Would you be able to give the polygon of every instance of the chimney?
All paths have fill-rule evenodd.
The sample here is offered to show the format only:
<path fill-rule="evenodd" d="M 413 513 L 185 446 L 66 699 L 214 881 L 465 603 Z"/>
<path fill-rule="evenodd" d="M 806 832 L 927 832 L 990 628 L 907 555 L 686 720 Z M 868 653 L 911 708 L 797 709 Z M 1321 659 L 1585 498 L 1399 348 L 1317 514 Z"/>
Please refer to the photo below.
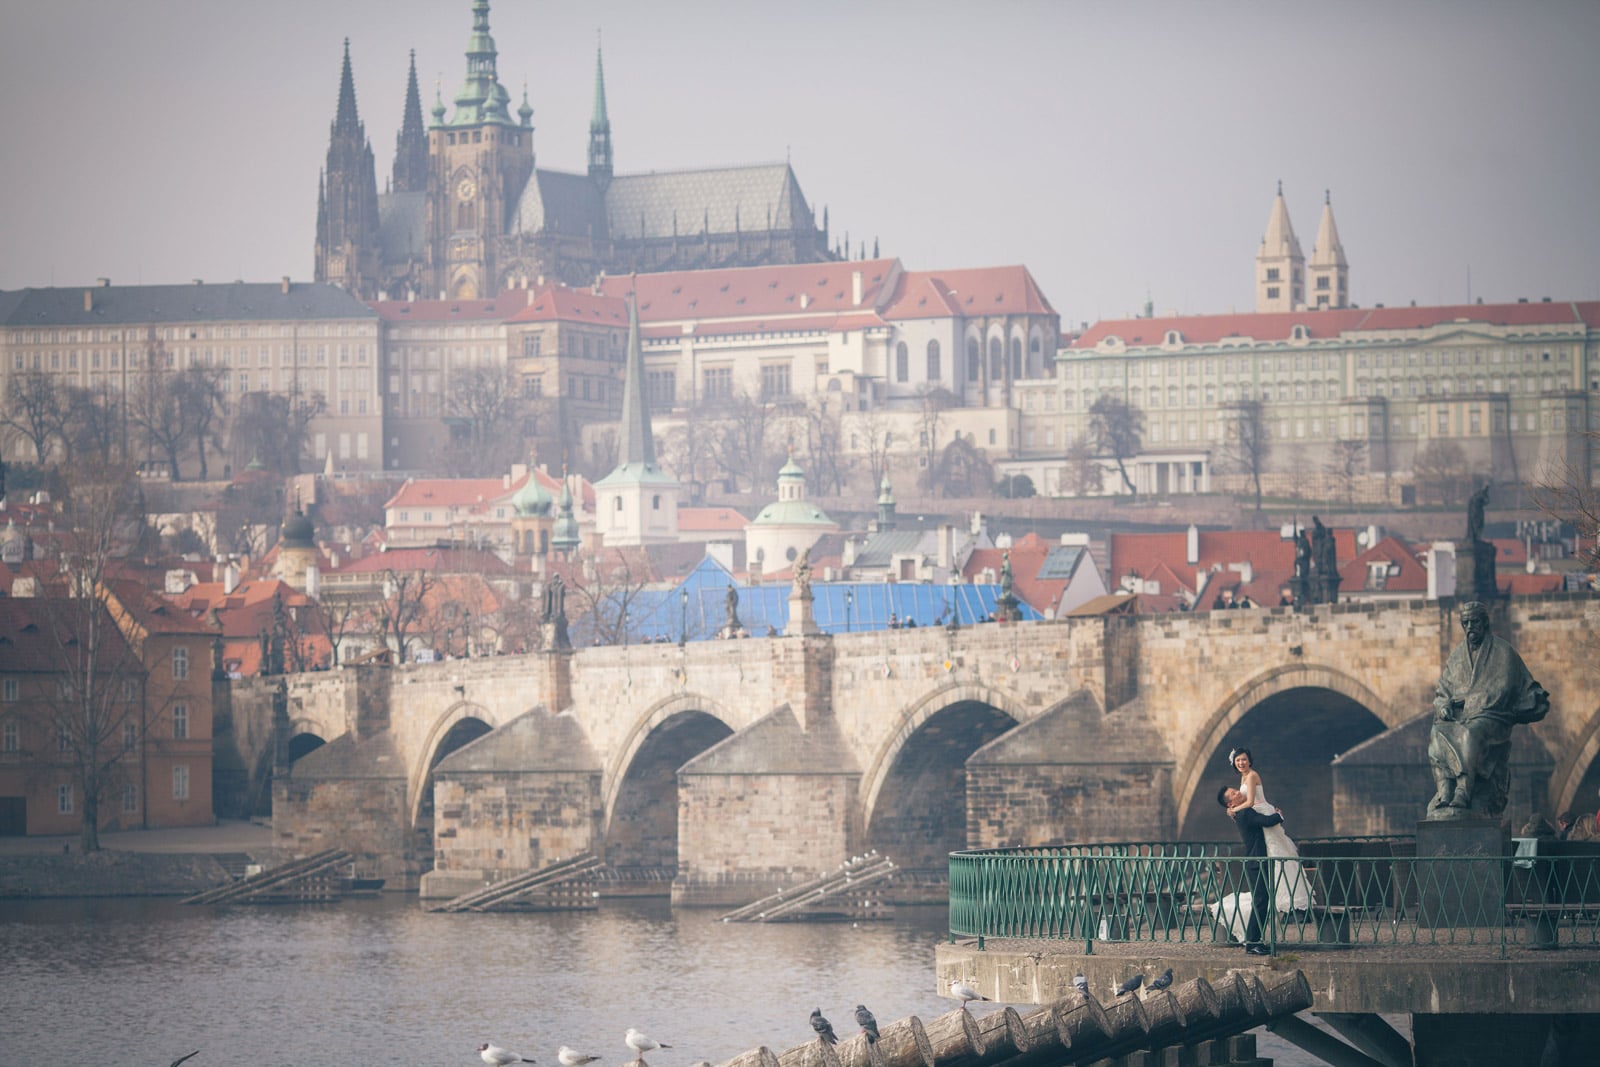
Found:
<path fill-rule="evenodd" d="M 1192 524 L 1188 527 L 1186 538 L 1186 563 L 1191 566 L 1196 566 L 1199 562 L 1199 533 L 1196 525 Z"/>
<path fill-rule="evenodd" d="M 954 567 L 956 528 L 953 523 L 944 523 L 939 526 L 936 541 L 936 562 L 938 567 L 945 570 L 950 570 Z"/>
<path fill-rule="evenodd" d="M 802 310 L 808 308 L 810 300 L 808 293 L 801 292 L 799 302 Z"/>
<path fill-rule="evenodd" d="M 853 305 L 857 306 L 861 305 L 863 298 L 863 275 L 861 271 L 857 270 L 852 272 L 852 295 Z"/>
<path fill-rule="evenodd" d="M 281 277 L 281 293 L 287 295 L 290 291 L 291 282 L 290 281 L 290 276 L 285 275 Z"/>
<path fill-rule="evenodd" d="M 109 288 L 111 284 L 111 280 L 107 277 L 101 277 L 96 279 L 96 286 L 102 288 Z"/>
<path fill-rule="evenodd" d="M 305 587 L 304 591 L 308 597 L 315 600 L 320 598 L 320 571 L 316 565 L 311 565 L 306 568 L 305 575 Z"/>
<path fill-rule="evenodd" d="M 231 595 L 236 589 L 239 583 L 240 573 L 238 564 L 230 561 L 223 572 L 223 586 L 225 595 Z"/>
<path fill-rule="evenodd" d="M 83 312 L 93 312 L 93 294 L 91 289 L 85 289 L 83 293 Z"/>

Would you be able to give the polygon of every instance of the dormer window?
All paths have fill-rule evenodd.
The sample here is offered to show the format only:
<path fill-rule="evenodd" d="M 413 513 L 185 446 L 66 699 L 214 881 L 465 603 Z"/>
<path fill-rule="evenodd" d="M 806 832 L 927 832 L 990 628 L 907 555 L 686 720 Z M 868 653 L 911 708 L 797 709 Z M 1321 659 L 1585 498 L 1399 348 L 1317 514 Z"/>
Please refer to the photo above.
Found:
<path fill-rule="evenodd" d="M 1182 344 L 1182 338 L 1179 332 L 1175 330 L 1168 330 L 1165 336 L 1165 344 L 1173 346 Z"/>
<path fill-rule="evenodd" d="M 1291 335 L 1291 339 L 1303 341 L 1309 339 L 1309 332 L 1306 326 L 1297 324 L 1292 327 Z"/>

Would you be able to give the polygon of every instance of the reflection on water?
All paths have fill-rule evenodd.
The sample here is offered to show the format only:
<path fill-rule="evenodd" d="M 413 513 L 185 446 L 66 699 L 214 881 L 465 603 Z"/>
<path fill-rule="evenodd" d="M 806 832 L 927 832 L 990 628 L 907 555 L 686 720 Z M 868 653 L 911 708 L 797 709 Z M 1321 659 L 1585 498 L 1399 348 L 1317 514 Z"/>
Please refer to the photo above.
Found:
<path fill-rule="evenodd" d="M 436 915 L 422 911 L 413 898 L 388 897 L 324 907 L 197 908 L 166 900 L 7 901 L 0 911 L 0 1012 L 6 1020 L 5 1063 L 33 1063 L 69 1057 L 80 1062 L 161 1064 L 199 1047 L 190 1067 L 241 1061 L 259 1067 L 321 1063 L 474 1064 L 477 1044 L 492 1040 L 554 1067 L 556 1047 L 564 1043 L 600 1054 L 611 1064 L 632 1058 L 621 1037 L 630 1024 L 676 1047 L 653 1055 L 651 1067 L 717 1062 L 761 1043 L 780 1050 L 811 1038 L 807 1015 L 818 1005 L 846 1035 L 856 1002 L 864 1002 L 885 1022 L 912 1013 L 928 1018 L 952 1007 L 933 990 L 933 948 L 945 930 L 944 908 L 902 909 L 893 923 L 736 925 L 718 923 L 710 911 L 671 911 L 663 900 L 610 904 L 597 912 L 511 915 Z"/>

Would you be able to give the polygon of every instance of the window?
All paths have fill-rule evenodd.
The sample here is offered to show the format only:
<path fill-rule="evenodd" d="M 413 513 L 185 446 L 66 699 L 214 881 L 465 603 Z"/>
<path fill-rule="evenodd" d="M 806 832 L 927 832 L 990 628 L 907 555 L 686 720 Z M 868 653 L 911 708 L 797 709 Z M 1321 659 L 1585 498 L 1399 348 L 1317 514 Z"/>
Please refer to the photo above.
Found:
<path fill-rule="evenodd" d="M 526 358 L 536 357 L 540 355 L 541 343 L 542 339 L 540 335 L 530 334 L 523 337 L 523 356 Z"/>
<path fill-rule="evenodd" d="M 179 800 L 186 800 L 189 796 L 189 769 L 187 765 L 175 765 L 172 770 L 173 798 Z"/>
<path fill-rule="evenodd" d="M 174 739 L 187 739 L 189 735 L 189 716 L 187 706 L 183 704 L 175 704 L 172 711 L 172 735 Z"/>
<path fill-rule="evenodd" d="M 999 381 L 1003 376 L 1003 352 L 1002 343 L 999 338 L 991 338 L 989 342 L 989 377 L 991 381 Z"/>
<path fill-rule="evenodd" d="M 732 395 L 732 367 L 727 367 L 706 368 L 703 372 L 702 389 L 703 398 L 707 400 L 726 398 Z"/>
<path fill-rule="evenodd" d="M 72 814 L 74 810 L 74 791 L 72 785 L 60 785 L 58 789 L 58 814 Z"/>
<path fill-rule="evenodd" d="M 647 400 L 653 410 L 663 411 L 672 408 L 676 401 L 676 370 L 647 371 Z"/>
<path fill-rule="evenodd" d="M 1273 267 L 1266 270 L 1266 280 L 1272 282 L 1280 281 L 1280 268 Z"/>
<path fill-rule="evenodd" d="M 124 813 L 134 813 L 138 811 L 138 796 L 137 787 L 132 784 L 126 784 L 122 792 L 122 803 L 121 808 Z"/>
<path fill-rule="evenodd" d="M 761 394 L 763 400 L 773 400 L 790 396 L 790 363 L 780 363 L 778 364 L 765 364 L 761 366 Z"/>
<path fill-rule="evenodd" d="M 138 727 L 134 721 L 124 721 L 122 730 L 123 751 L 132 751 L 137 747 Z"/>
<path fill-rule="evenodd" d="M 926 347 L 926 364 L 927 368 L 926 377 L 929 382 L 936 382 L 941 380 L 942 375 L 940 346 L 938 340 L 930 340 Z"/>
<path fill-rule="evenodd" d="M 20 750 L 20 725 L 15 719 L 7 719 L 0 728 L 0 750 L 7 752 L 16 752 Z"/>
<path fill-rule="evenodd" d="M 69 733 L 63 730 L 57 732 L 57 750 L 61 753 L 66 753 L 71 751 L 71 738 Z"/>
<path fill-rule="evenodd" d="M 184 680 L 188 678 L 189 659 L 187 647 L 178 647 L 173 650 L 172 659 L 172 676 L 174 680 Z"/>
<path fill-rule="evenodd" d="M 14 702 L 19 699 L 20 687 L 18 679 L 14 678 L 5 678 L 0 686 L 0 694 L 5 702 Z"/>
<path fill-rule="evenodd" d="M 981 358 L 978 341 L 970 338 L 967 344 L 967 381 L 978 381 L 981 376 Z"/>
<path fill-rule="evenodd" d="M 896 381 L 902 383 L 909 381 L 909 368 L 908 345 L 903 341 L 896 344 L 895 366 Z"/>
<path fill-rule="evenodd" d="M 1269 286 L 1266 291 L 1266 295 L 1268 299 L 1278 299 L 1280 291 L 1278 286 Z"/>
<path fill-rule="evenodd" d="M 1010 345 L 1011 379 L 1018 379 L 1022 378 L 1022 346 L 1020 338 L 1012 338 Z"/>

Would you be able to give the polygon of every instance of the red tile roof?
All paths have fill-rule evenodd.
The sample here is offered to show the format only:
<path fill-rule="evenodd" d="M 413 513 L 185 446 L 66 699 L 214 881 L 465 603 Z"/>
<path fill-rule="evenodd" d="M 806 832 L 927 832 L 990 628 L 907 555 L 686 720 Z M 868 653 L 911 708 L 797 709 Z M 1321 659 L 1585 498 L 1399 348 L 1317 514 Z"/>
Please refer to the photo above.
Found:
<path fill-rule="evenodd" d="M 1100 320 L 1070 342 L 1071 350 L 1091 349 L 1112 335 L 1130 347 L 1164 345 L 1167 332 L 1176 330 L 1185 344 L 1219 344 L 1231 338 L 1281 342 L 1290 338 L 1293 326 L 1305 326 L 1312 339 L 1332 339 L 1346 332 L 1413 329 L 1446 324 L 1461 320 L 1496 325 L 1517 326 L 1559 324 L 1600 326 L 1600 302 L 1541 303 L 1319 310 L 1279 313 L 1253 313 Z"/>
<path fill-rule="evenodd" d="M 0 599 L 0 660 L 11 670 L 38 672 L 56 672 L 76 650 L 80 656 L 85 647 L 78 639 L 80 629 L 79 614 L 84 601 L 34 597 L 18 598 L 7 596 Z M 115 625 L 104 619 L 103 640 L 98 653 L 98 669 L 105 671 L 125 670 L 134 660 L 134 654 Z"/>
<path fill-rule="evenodd" d="M 1382 538 L 1375 544 L 1340 566 L 1341 597 L 1360 591 L 1378 591 L 1376 587 L 1369 589 L 1371 570 L 1370 564 L 1385 561 L 1391 563 L 1390 572 L 1384 580 L 1381 591 L 1385 593 L 1425 593 L 1427 589 L 1427 571 L 1414 547 L 1397 537 L 1390 535 Z"/>
<path fill-rule="evenodd" d="M 888 305 L 882 309 L 883 317 L 890 320 L 947 317 L 954 313 L 967 317 L 1000 314 L 1053 315 L 1054 311 L 1025 265 L 929 272 L 904 272 Z"/>
<path fill-rule="evenodd" d="M 734 509 L 722 507 L 679 507 L 678 512 L 678 528 L 684 532 L 742 532 L 749 524 L 750 520 Z"/>
<path fill-rule="evenodd" d="M 1513 596 L 1524 596 L 1561 591 L 1564 587 L 1564 574 L 1542 573 L 1531 574 L 1522 573 L 1497 576 L 1497 587 L 1502 594 Z"/>
<path fill-rule="evenodd" d="M 897 259 L 890 258 L 809 264 L 658 273 L 604 278 L 600 288 L 607 296 L 623 297 L 636 291 L 641 320 L 655 323 L 735 317 L 744 319 L 786 315 L 853 312 L 875 309 L 882 301 L 882 288 L 901 269 Z M 854 273 L 862 273 L 862 301 L 854 302 Z"/>
<path fill-rule="evenodd" d="M 398 572 L 423 571 L 447 573 L 474 573 L 495 576 L 514 574 L 512 567 L 490 551 L 476 549 L 427 547 L 401 548 L 390 547 L 387 551 L 377 552 L 349 563 L 331 573 L 342 575 L 369 573 L 378 574 L 391 570 Z"/>
<path fill-rule="evenodd" d="M 1009 550 L 996 548 L 974 549 L 969 556 L 962 573 L 967 580 L 974 582 L 983 571 L 990 569 L 997 575 L 1001 572 L 1008 550 L 1010 554 L 1015 595 L 1041 613 L 1054 608 L 1059 604 L 1067 583 L 1066 579 L 1040 579 L 1038 575 L 1054 546 L 1031 532 L 1015 541 Z"/>
<path fill-rule="evenodd" d="M 620 295 L 593 292 L 589 289 L 577 289 L 559 285 L 548 285 L 541 288 L 528 290 L 529 302 L 525 309 L 513 315 L 509 321 L 516 323 L 551 321 L 580 322 L 626 328 L 628 321 L 625 299 Z"/>
<path fill-rule="evenodd" d="M 510 481 L 509 487 L 503 478 L 458 478 L 410 479 L 384 504 L 384 508 L 463 508 L 480 512 L 500 500 L 507 499 L 525 485 L 527 479 L 525 475 Z M 561 480 L 536 468 L 532 473 L 553 498 L 560 498 Z M 581 488 L 587 502 L 592 500 L 592 488 L 583 480 Z"/>

